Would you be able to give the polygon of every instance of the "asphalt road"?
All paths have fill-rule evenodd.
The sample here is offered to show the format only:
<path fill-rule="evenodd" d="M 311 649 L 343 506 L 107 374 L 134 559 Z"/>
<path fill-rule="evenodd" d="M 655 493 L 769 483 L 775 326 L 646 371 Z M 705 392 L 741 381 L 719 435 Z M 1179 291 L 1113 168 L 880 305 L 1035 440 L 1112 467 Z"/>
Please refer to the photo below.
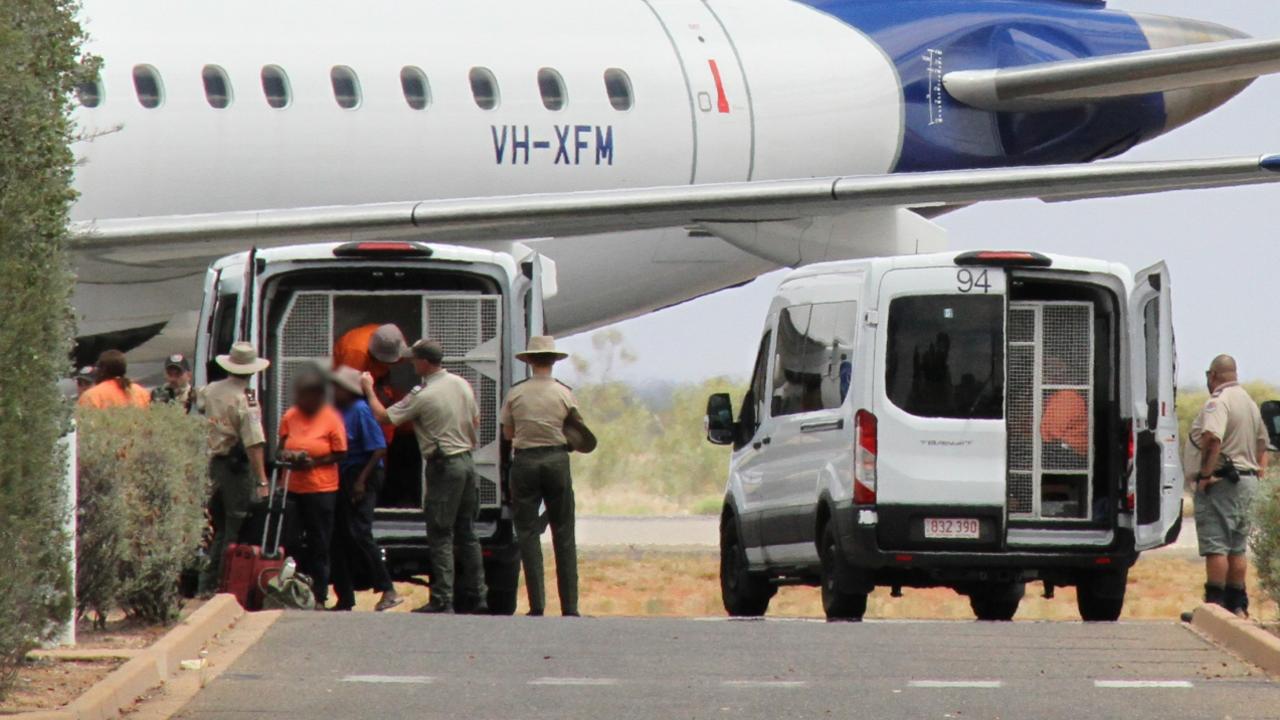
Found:
<path fill-rule="evenodd" d="M 1077 624 L 1073 623 L 880 622 L 833 624 L 811 621 L 429 617 L 400 614 L 289 613 L 176 716 L 192 719 L 279 717 L 318 718 L 554 718 L 558 720 L 625 718 L 1082 718 L 1171 719 L 1175 718 L 1280 718 L 1280 687 L 1179 625 L 1164 623 Z"/>

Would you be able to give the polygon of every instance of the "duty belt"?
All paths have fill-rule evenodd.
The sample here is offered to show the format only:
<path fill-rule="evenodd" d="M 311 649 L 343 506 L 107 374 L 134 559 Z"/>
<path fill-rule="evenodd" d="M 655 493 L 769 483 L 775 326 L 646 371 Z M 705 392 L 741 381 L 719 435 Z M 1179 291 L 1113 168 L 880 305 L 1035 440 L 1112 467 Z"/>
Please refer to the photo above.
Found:
<path fill-rule="evenodd" d="M 570 450 L 570 446 L 566 445 L 561 445 L 541 446 L 529 448 L 520 448 L 514 449 L 513 454 L 517 456 L 527 454 L 539 454 L 553 452 L 566 452 Z"/>
<path fill-rule="evenodd" d="M 436 458 L 430 456 L 427 460 L 428 464 L 440 464 L 449 463 L 465 459 L 469 459 L 471 456 L 471 451 L 463 451 L 463 452 Z"/>

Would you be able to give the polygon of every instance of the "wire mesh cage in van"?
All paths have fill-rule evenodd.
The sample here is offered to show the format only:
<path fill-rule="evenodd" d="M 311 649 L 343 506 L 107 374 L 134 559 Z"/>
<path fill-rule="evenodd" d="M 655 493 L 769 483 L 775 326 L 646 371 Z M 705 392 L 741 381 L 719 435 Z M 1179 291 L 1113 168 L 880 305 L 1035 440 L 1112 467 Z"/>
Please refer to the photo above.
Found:
<path fill-rule="evenodd" d="M 1041 520 L 1086 521 L 1092 518 L 1095 388 L 1093 366 L 1094 351 L 1093 308 L 1089 302 L 1021 301 L 1010 303 L 1008 322 L 1008 378 L 1007 401 L 1008 450 L 1008 513 L 1013 520 Z"/>
<path fill-rule="evenodd" d="M 398 317 L 383 315 L 377 322 L 393 322 L 400 326 L 411 341 L 424 336 L 440 342 L 445 350 L 445 368 L 472 383 L 481 415 L 479 447 L 475 453 L 476 468 L 481 478 L 479 485 L 481 507 L 490 508 L 499 506 L 499 395 L 501 371 L 501 296 L 475 293 L 427 293 L 404 291 L 297 291 L 291 295 L 274 334 L 274 361 L 269 377 L 272 402 L 270 421 L 271 429 L 278 428 L 281 415 L 292 403 L 292 385 L 298 372 L 318 364 L 326 368 L 331 362 L 336 338 L 353 327 L 362 310 L 400 306 L 413 310 Z"/>

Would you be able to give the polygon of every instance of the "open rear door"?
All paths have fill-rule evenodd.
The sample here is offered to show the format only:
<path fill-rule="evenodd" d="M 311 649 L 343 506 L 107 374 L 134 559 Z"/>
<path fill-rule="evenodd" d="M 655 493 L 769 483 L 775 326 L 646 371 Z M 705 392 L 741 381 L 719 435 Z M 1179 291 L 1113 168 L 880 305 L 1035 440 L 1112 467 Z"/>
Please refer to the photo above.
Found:
<path fill-rule="evenodd" d="M 1175 349 L 1172 323 L 1169 273 L 1163 262 L 1137 273 L 1130 303 L 1130 324 L 1134 430 L 1135 434 L 1135 467 L 1130 491 L 1134 494 L 1135 530 L 1136 549 L 1143 550 L 1159 547 L 1175 539 L 1181 513 L 1183 475 L 1178 447 L 1178 423 L 1175 408 Z"/>

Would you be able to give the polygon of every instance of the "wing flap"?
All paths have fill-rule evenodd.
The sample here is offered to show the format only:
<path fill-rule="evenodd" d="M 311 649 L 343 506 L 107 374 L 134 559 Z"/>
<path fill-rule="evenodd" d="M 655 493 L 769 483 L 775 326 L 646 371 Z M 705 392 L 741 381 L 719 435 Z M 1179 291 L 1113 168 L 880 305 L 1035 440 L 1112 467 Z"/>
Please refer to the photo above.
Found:
<path fill-rule="evenodd" d="M 1040 64 L 1015 68 L 955 71 L 944 74 L 944 87 L 952 97 L 970 106 L 991 111 L 1031 111 L 1127 96 L 1162 92 L 1214 84 L 1249 81 L 1263 75 L 1280 72 L 1280 40 L 1241 39 L 1202 43 L 1154 50 Z"/>

